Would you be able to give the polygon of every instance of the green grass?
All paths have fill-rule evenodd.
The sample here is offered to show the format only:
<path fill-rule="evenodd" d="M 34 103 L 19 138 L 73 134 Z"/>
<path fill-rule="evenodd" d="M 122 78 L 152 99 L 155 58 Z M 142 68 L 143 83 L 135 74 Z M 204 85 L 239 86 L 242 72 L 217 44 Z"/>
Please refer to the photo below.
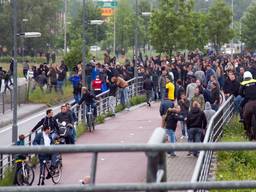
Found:
<path fill-rule="evenodd" d="M 106 118 L 105 114 L 103 114 L 98 116 L 97 116 L 95 120 L 96 124 L 103 124 L 105 121 L 105 116 Z"/>
<path fill-rule="evenodd" d="M 64 94 L 56 93 L 53 89 L 51 93 L 49 93 L 46 91 L 42 92 L 38 86 L 32 93 L 30 90 L 29 98 L 29 102 L 34 103 L 40 103 L 45 104 L 49 106 L 52 106 L 61 103 L 65 102 L 71 98 L 72 98 L 73 94 L 73 92 L 72 94 L 73 89 L 71 84 L 67 84 L 67 86 L 64 86 Z"/>
<path fill-rule="evenodd" d="M 7 168 L 4 173 L 4 177 L 1 181 L 0 179 L 0 186 L 12 186 L 14 182 L 14 178 L 15 170 L 14 168 Z"/>
<path fill-rule="evenodd" d="M 78 138 L 82 135 L 87 131 L 87 126 L 83 123 L 79 123 L 76 130 L 77 132 L 77 136 L 76 137 Z"/>
<path fill-rule="evenodd" d="M 134 106 L 145 102 L 146 101 L 146 97 L 144 96 L 135 96 L 131 98 L 130 101 L 131 106 Z"/>
<path fill-rule="evenodd" d="M 221 181 L 228 180 L 226 181 L 235 180 L 256 180 L 256 155 L 255 151 L 233 151 L 225 152 L 227 151 L 217 152 L 217 162 L 216 180 Z M 244 131 L 243 124 L 239 123 L 238 117 L 234 117 L 229 124 L 225 126 L 223 136 L 221 142 L 248 142 Z M 232 192 L 236 191 L 243 192 L 256 192 L 256 189 L 241 189 L 237 190 L 210 190 L 215 192 L 223 191 L 221 192 L 227 191 Z"/>

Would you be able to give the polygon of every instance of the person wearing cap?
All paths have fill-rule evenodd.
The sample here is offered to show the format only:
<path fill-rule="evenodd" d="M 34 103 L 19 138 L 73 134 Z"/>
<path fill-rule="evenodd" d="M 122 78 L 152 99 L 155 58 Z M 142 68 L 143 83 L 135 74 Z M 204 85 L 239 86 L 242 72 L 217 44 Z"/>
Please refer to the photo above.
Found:
<path fill-rule="evenodd" d="M 246 133 L 249 137 L 250 140 L 255 139 L 255 137 L 254 133 L 251 133 L 251 122 L 252 116 L 255 111 L 254 110 L 256 107 L 256 81 L 253 77 L 251 73 L 252 72 L 246 71 L 243 76 L 244 80 L 241 84 L 240 88 L 239 93 L 243 98 L 244 96 L 244 100 L 241 104 L 241 109 L 243 110 L 242 115 L 243 113 L 243 117 Z"/>

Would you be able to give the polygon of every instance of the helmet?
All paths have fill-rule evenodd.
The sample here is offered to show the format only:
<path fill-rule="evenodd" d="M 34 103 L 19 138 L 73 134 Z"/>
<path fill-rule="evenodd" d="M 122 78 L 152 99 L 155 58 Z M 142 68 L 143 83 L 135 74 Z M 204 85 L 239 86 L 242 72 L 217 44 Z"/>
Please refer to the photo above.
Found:
<path fill-rule="evenodd" d="M 246 71 L 243 76 L 243 79 L 249 78 L 252 79 L 253 78 L 251 72 L 247 71 Z"/>

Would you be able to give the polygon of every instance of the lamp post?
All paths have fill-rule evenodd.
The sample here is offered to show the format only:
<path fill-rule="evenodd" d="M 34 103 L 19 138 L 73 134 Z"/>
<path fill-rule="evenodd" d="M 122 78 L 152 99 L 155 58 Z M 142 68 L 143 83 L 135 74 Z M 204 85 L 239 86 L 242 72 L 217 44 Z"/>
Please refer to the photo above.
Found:
<path fill-rule="evenodd" d="M 64 54 L 68 53 L 67 52 L 67 0 L 64 0 Z"/>
<path fill-rule="evenodd" d="M 83 63 L 82 70 L 82 83 L 84 87 L 86 84 L 85 78 L 85 74 L 86 58 L 86 30 L 85 32 L 86 28 L 86 20 L 87 22 L 86 15 L 86 7 L 85 2 L 86 4 L 85 0 L 83 0 L 83 20 L 82 18 L 83 26 L 83 42 L 82 57 L 82 65 Z"/>
<path fill-rule="evenodd" d="M 134 69 L 135 85 L 135 93 L 137 93 L 138 76 L 137 66 L 138 56 L 138 0 L 135 0 L 136 17 L 135 20 L 136 18 L 135 25 L 135 54 Z"/>
<path fill-rule="evenodd" d="M 232 22 L 231 27 L 232 25 L 232 30 L 234 30 L 234 1 L 232 0 L 232 5 L 231 3 L 232 11 Z M 231 44 L 231 59 L 233 62 L 233 58 L 234 44 L 234 40 L 232 37 Z"/>
<path fill-rule="evenodd" d="M 97 52 L 98 44 L 97 44 L 98 38 L 98 25 L 101 25 L 105 22 L 102 20 L 91 20 L 90 23 L 91 25 L 95 25 L 96 27 L 96 46 L 97 46 L 96 49 L 96 57 L 97 59 L 97 54 L 98 50 Z"/>
<path fill-rule="evenodd" d="M 152 12 L 142 12 L 142 16 L 146 17 L 150 17 L 152 14 Z M 146 32 L 146 37 L 148 41 L 148 21 L 146 21 L 145 29 L 146 28 L 145 30 Z M 150 55 L 151 57 L 151 53 L 150 51 Z M 147 41 L 147 43 L 148 43 L 148 42 Z M 149 48 L 148 49 L 149 51 Z"/>
<path fill-rule="evenodd" d="M 18 134 L 17 119 L 17 35 L 16 37 L 17 31 L 17 2 L 16 0 L 12 0 L 12 13 L 13 31 L 13 86 L 12 97 L 13 111 L 13 115 L 12 134 L 12 143 L 16 143 Z"/>
<path fill-rule="evenodd" d="M 25 23 L 28 22 L 28 19 L 23 18 L 22 21 L 22 25 L 21 26 L 22 30 L 21 28 L 22 32 L 24 32 L 26 31 L 25 27 Z M 21 39 L 22 45 L 22 61 L 24 64 L 24 48 L 25 50 L 24 43 L 24 39 L 23 38 Z"/>

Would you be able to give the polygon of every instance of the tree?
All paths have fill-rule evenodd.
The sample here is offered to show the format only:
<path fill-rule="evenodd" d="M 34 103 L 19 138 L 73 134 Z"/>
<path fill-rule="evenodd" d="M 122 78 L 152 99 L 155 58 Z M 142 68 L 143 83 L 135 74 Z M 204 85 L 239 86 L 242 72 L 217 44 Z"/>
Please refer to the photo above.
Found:
<path fill-rule="evenodd" d="M 241 23 L 242 21 L 242 40 L 245 44 L 247 48 L 254 50 L 256 49 L 256 13 L 256 3 L 253 3 L 248 9 L 243 17 Z"/>
<path fill-rule="evenodd" d="M 155 49 L 159 52 L 166 52 L 171 55 L 174 49 L 190 49 L 193 41 L 193 16 L 192 18 L 193 1 L 175 0 L 161 0 L 160 2 L 159 9 L 154 12 L 151 18 L 150 27 L 150 34 L 151 42 Z"/>
<path fill-rule="evenodd" d="M 202 50 L 207 43 L 208 43 L 207 28 L 207 18 L 206 14 L 202 13 L 199 13 L 195 12 L 192 14 L 193 20 L 193 29 L 192 33 L 193 35 L 193 39 L 190 47 L 192 48 L 190 49 L 194 49 L 198 48 Z"/>
<path fill-rule="evenodd" d="M 118 1 L 118 6 L 116 10 L 116 47 L 119 48 L 124 48 L 126 49 L 134 45 L 134 29 L 135 17 L 135 13 L 133 8 L 129 0 L 122 0 Z"/>
<path fill-rule="evenodd" d="M 230 8 L 227 4 L 225 4 L 224 0 L 215 0 L 209 11 L 207 21 L 207 28 L 208 38 L 215 48 L 216 51 L 219 51 L 222 45 L 229 42 L 233 37 L 234 36 L 234 32 L 233 31 L 230 27 L 232 20 L 232 12 Z"/>

